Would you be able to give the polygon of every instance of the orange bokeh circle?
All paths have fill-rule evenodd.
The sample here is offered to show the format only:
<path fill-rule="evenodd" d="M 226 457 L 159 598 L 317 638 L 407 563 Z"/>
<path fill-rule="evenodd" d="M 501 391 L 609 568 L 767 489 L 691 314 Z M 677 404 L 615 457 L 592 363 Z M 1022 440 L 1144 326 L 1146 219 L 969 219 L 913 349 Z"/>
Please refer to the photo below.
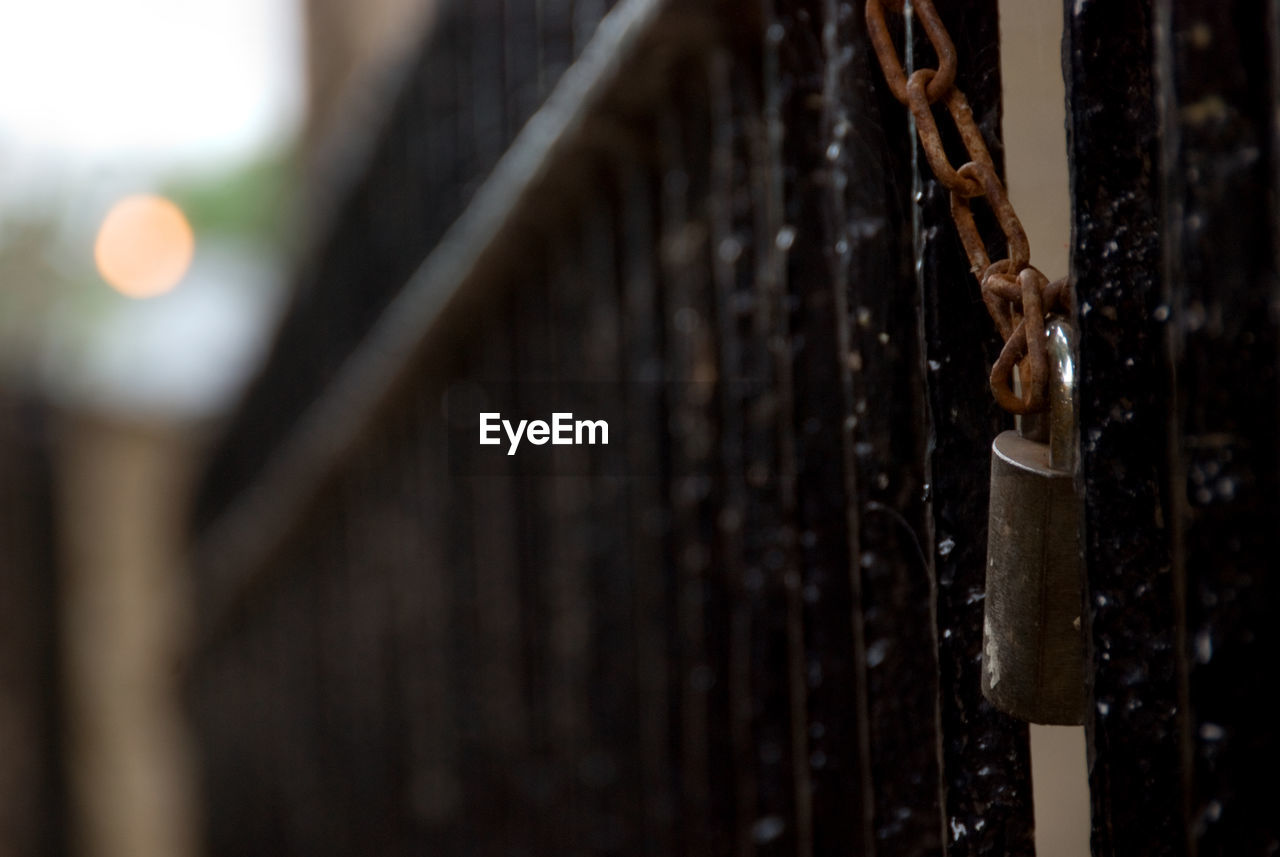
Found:
<path fill-rule="evenodd" d="M 94 257 L 99 273 L 110 286 L 122 294 L 134 298 L 148 298 L 167 293 L 178 284 L 189 269 L 194 253 L 194 234 L 183 212 L 170 200 L 154 195 L 140 194 L 122 198 L 108 212 L 101 225 L 94 245 Z"/>

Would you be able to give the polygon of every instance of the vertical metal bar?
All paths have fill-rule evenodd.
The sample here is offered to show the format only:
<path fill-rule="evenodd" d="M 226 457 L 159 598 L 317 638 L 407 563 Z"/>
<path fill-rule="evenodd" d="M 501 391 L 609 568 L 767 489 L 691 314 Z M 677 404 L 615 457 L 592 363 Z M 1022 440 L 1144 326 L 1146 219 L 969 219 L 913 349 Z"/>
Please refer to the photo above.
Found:
<path fill-rule="evenodd" d="M 1161 344 L 1162 301 L 1159 152 L 1152 3 L 1146 0 L 1108 4 L 1065 4 L 1064 50 L 1073 208 L 1071 263 L 1081 337 L 1080 420 L 1088 576 L 1086 613 L 1093 682 L 1088 730 L 1095 855 L 1182 854 L 1184 849 L 1180 802 L 1174 590 L 1164 481 L 1170 457 L 1165 440 L 1169 406 L 1169 371 Z"/>
<path fill-rule="evenodd" d="M 509 143 L 536 109 L 540 97 L 539 86 L 539 40 L 530 36 L 538 32 L 538 9 L 536 4 L 525 0 L 505 0 L 503 14 L 504 28 L 504 56 L 506 119 L 505 141 Z"/>
<path fill-rule="evenodd" d="M 467 107 L 471 115 L 470 142 L 476 157 L 477 174 L 486 175 L 505 150 L 509 137 L 505 129 L 507 117 L 505 107 L 506 83 L 504 34 L 506 9 L 503 0 L 480 0 L 468 17 L 471 23 L 470 34 L 472 45 L 470 53 L 471 98 Z"/>
<path fill-rule="evenodd" d="M 750 91 L 728 53 L 718 51 L 708 62 L 712 138 L 707 215 L 714 295 L 714 318 L 718 358 L 720 420 L 718 450 L 723 495 L 717 524 L 726 605 L 722 632 L 726 655 L 720 684 L 725 700 L 725 717 L 730 746 L 718 787 L 726 816 L 726 835 L 737 857 L 750 857 L 756 849 L 752 829 L 756 799 L 756 769 L 751 732 L 753 701 L 750 682 L 750 615 L 747 576 L 749 565 L 747 523 L 746 421 L 752 405 L 767 385 L 749 356 L 752 346 L 753 274 L 749 247 L 752 211 L 750 191 L 742 186 L 751 169 L 747 122 L 753 106 Z"/>
<path fill-rule="evenodd" d="M 524 458 L 516 455 L 511 462 L 517 482 L 518 583 L 523 671 L 521 690 L 525 700 L 529 754 L 520 768 L 520 789 L 517 795 L 527 809 L 526 846 L 531 853 L 556 853 L 555 829 L 558 824 L 554 778 L 556 774 L 551 725 L 551 672 L 554 662 L 551 656 L 549 636 L 553 615 L 544 583 L 552 558 L 549 536 L 551 521 L 536 468 Z M 529 252 L 521 283 L 514 290 L 510 335 L 514 342 L 513 408 L 522 413 L 540 411 L 545 405 L 546 380 L 551 376 L 549 343 L 554 335 L 550 314 L 550 261 L 544 248 Z"/>
<path fill-rule="evenodd" d="M 771 405 L 775 431 L 775 488 L 779 519 L 769 554 L 768 582 L 786 606 L 780 629 L 785 640 L 786 662 L 779 676 L 786 676 L 787 709 L 785 751 L 779 750 L 779 760 L 785 759 L 790 768 L 790 810 L 780 832 L 775 830 L 776 848 L 790 847 L 800 857 L 810 857 L 813 852 L 812 786 L 809 775 L 807 695 L 803 616 L 802 583 L 797 528 L 798 512 L 794 372 L 788 292 L 788 255 L 797 233 L 787 205 L 785 129 L 789 111 L 796 107 L 789 97 L 792 70 L 787 63 L 788 37 L 804 39 L 795 22 L 803 15 L 785 16 L 771 8 L 765 18 L 766 25 L 762 173 L 757 191 L 762 225 L 758 241 L 762 305 L 767 318 L 763 332 L 768 346 L 773 382 Z"/>
<path fill-rule="evenodd" d="M 694 98 L 683 104 L 671 104 L 664 110 L 659 125 L 661 154 L 662 214 L 659 254 L 664 295 L 665 346 L 668 371 L 666 389 L 670 446 L 669 508 L 672 519 L 672 549 L 676 575 L 673 698 L 678 699 L 681 797 L 681 847 L 688 856 L 707 852 L 711 796 L 709 732 L 709 696 L 713 674 L 709 665 L 705 627 L 708 593 L 706 577 L 715 559 L 709 518 L 714 500 L 714 473 L 710 459 L 714 446 L 714 428 L 709 409 L 717 382 L 701 266 L 707 240 L 705 225 L 697 215 L 701 199 L 697 168 L 703 154 L 691 128 L 699 117 L 684 118 L 683 111 L 693 107 Z"/>
<path fill-rule="evenodd" d="M 1165 297 L 1160 314 L 1168 319 L 1167 334 L 1175 383 L 1168 487 L 1174 548 L 1173 581 L 1181 590 L 1183 736 L 1189 852 L 1200 856 L 1273 853 L 1280 845 L 1271 792 L 1280 755 L 1275 713 L 1260 705 L 1254 689 L 1271 685 L 1280 638 L 1275 617 L 1280 602 L 1275 524 L 1280 518 L 1280 406 L 1276 395 L 1280 361 L 1280 276 L 1277 269 L 1277 164 L 1276 73 L 1280 24 L 1274 2 L 1167 2 L 1157 2 L 1156 50 L 1163 139 L 1163 214 Z"/>
<path fill-rule="evenodd" d="M 462 416 L 465 429 L 451 428 L 450 451 L 457 446 L 470 446 L 474 463 L 470 472 L 451 467 L 450 480 L 469 482 L 471 543 L 475 554 L 474 588 L 476 671 L 472 716 L 477 719 L 482 737 L 469 766 L 477 769 L 481 825 L 492 829 L 488 837 L 494 854 L 512 855 L 528 847 L 528 816 L 519 792 L 521 768 L 528 760 L 527 724 L 529 712 L 522 686 L 524 679 L 521 631 L 519 501 L 515 461 L 502 450 L 479 452 L 474 417 L 481 411 L 498 411 L 514 419 L 512 389 L 516 371 L 515 330 L 518 322 L 512 288 L 494 296 L 495 312 L 483 323 L 471 408 Z"/>
<path fill-rule="evenodd" d="M 408 512 L 415 526 L 402 549 L 406 573 L 396 619 L 401 628 L 398 641 L 399 691 L 406 734 L 403 740 L 409 755 L 403 798 L 407 805 L 408 827 L 407 843 L 411 850 L 442 849 L 452 815 L 458 811 L 462 785 L 457 780 L 459 738 L 451 711 L 450 641 L 454 632 L 449 609 L 453 583 L 448 572 L 447 492 L 442 490 L 424 490 L 426 486 L 448 486 L 449 479 L 441 384 L 430 377 L 406 405 L 411 442 L 406 451 L 401 488 L 409 499 Z"/>
<path fill-rule="evenodd" d="M 689 302 L 697 318 L 691 331 L 687 322 L 695 317 L 681 312 L 678 303 L 674 320 L 677 334 L 667 341 L 683 339 L 693 363 L 683 391 L 687 404 L 702 411 L 696 421 L 685 424 L 691 451 L 696 451 L 695 478 L 705 486 L 705 496 L 698 505 L 697 522 L 703 568 L 698 572 L 702 654 L 690 675 L 690 683 L 704 708 L 708 796 L 698 849 L 701 854 L 727 855 L 733 847 L 732 735 L 725 727 L 729 719 L 729 620 L 733 572 L 723 553 L 729 545 L 720 536 L 727 475 L 721 459 L 724 417 L 720 407 L 726 380 L 719 357 L 724 344 L 718 339 L 716 270 L 711 209 L 717 189 L 714 162 L 716 155 L 715 101 L 717 94 L 707 58 L 699 57 L 677 72 L 685 82 L 681 92 L 685 147 L 683 168 L 688 178 L 686 219 L 679 249 L 665 248 L 682 257 L 686 271 L 683 286 L 692 286 Z M 678 563 L 690 562 L 690 556 L 677 556 Z"/>
<path fill-rule="evenodd" d="M 585 848 L 590 811 L 587 792 L 578 773 L 587 754 L 586 740 L 589 732 L 588 650 L 593 619 L 588 584 L 588 548 L 591 516 L 589 488 L 584 459 L 576 446 L 545 449 L 550 469 L 538 478 L 543 502 L 549 513 L 547 564 L 542 568 L 548 612 L 549 688 L 550 737 L 556 768 L 559 801 L 556 826 L 560 854 Z M 546 344 L 552 380 L 540 386 L 539 412 L 547 401 L 571 401 L 581 386 L 581 334 L 580 247 L 577 240 L 577 222 L 569 222 L 562 233 L 550 235 L 549 313 L 551 336 Z"/>
<path fill-rule="evenodd" d="M 792 82 L 784 108 L 786 134 L 782 146 L 786 218 L 778 251 L 786 253 L 787 321 L 790 333 L 793 441 L 796 459 L 796 513 L 804 622 L 805 758 L 813 853 L 875 852 L 874 809 L 877 799 L 871 780 L 872 753 L 868 719 L 866 641 L 863 636 L 862 570 L 852 552 L 867 556 L 859 546 L 859 492 L 866 492 L 852 466 L 852 421 L 856 419 L 849 360 L 848 243 L 837 249 L 845 234 L 845 194 L 848 189 L 848 161 L 834 133 L 845 100 L 843 68 L 851 56 L 838 43 L 840 16 L 834 3 L 788 3 L 789 20 L 781 48 L 788 61 L 779 71 Z M 898 605 L 885 605 L 886 612 L 897 613 Z"/>
<path fill-rule="evenodd" d="M 590 794 L 587 841 L 597 851 L 635 852 L 642 824 L 639 773 L 635 636 L 631 632 L 637 575 L 652 573 L 652 569 L 637 567 L 626 552 L 627 510 L 631 476 L 626 467 L 624 434 L 631 431 L 624 416 L 625 385 L 620 319 L 619 248 L 617 199 L 613 192 L 616 175 L 594 160 L 588 172 L 598 190 L 595 198 L 586 203 L 579 236 L 582 244 L 579 276 L 583 340 L 580 354 L 581 384 L 572 401 L 564 403 L 576 419 L 605 420 L 610 431 L 609 445 L 590 445 L 577 448 L 587 469 L 592 525 L 588 531 L 588 588 L 592 619 L 589 648 L 589 743 L 580 774 Z"/>
<path fill-rule="evenodd" d="M 834 94 L 819 138 L 834 178 L 827 213 L 835 295 L 846 424 L 841 427 L 850 506 L 851 575 L 855 585 L 854 620 L 862 684 L 860 706 L 867 724 L 863 735 L 865 808 L 876 849 L 882 853 L 934 854 L 941 850 L 944 825 L 940 780 L 942 729 L 939 677 L 939 638 L 946 632 L 937 622 L 938 589 L 934 575 L 928 451 L 931 443 L 925 381 L 937 369 L 925 359 L 920 298 L 915 284 L 913 205 L 898 190 L 912 183 L 912 149 L 900 143 L 910 133 L 901 106 L 884 91 L 868 42 L 863 15 L 852 15 L 843 26 L 840 42 L 862 47 L 840 55 L 833 44 L 829 52 L 841 60 L 828 70 L 827 89 Z"/>
<path fill-rule="evenodd" d="M 537 37 L 539 44 L 539 64 L 540 98 L 549 92 L 572 61 L 574 54 L 572 8 L 572 0 L 535 0 L 539 27 Z"/>
<path fill-rule="evenodd" d="M 663 300 L 658 281 L 659 217 L 657 199 L 660 193 L 659 174 L 636 164 L 622 172 L 620 193 L 624 243 L 621 253 L 622 277 L 622 339 L 625 344 L 627 446 L 625 452 L 632 474 L 629 492 L 628 550 L 636 569 L 634 614 L 631 627 L 636 649 L 638 742 L 642 752 L 640 777 L 643 790 L 643 832 L 638 841 L 638 852 L 651 857 L 664 857 L 677 853 L 674 834 L 678 800 L 675 790 L 670 690 L 672 665 L 666 631 L 672 620 L 667 610 L 671 561 L 669 546 L 670 521 L 665 505 L 668 490 L 665 435 L 667 421 L 663 383 L 667 374 L 664 351 Z"/>
<path fill-rule="evenodd" d="M 979 680 L 985 570 L 990 442 L 1006 422 L 988 392 L 987 374 L 1000 346 L 950 221 L 949 194 L 934 177 L 917 147 L 915 189 L 917 228 L 916 260 L 923 309 L 929 404 L 934 443 L 930 478 L 934 533 L 929 552 L 936 580 L 941 692 L 942 779 L 946 821 L 944 836 L 949 855 L 991 854 L 1026 855 L 1034 853 L 1029 752 L 1026 726 L 996 711 L 980 694 Z M 962 58 L 956 83 L 966 94 L 998 168 L 1001 163 L 997 4 L 992 0 L 939 4 L 939 12 Z M 932 65 L 932 52 L 923 33 L 915 32 L 909 54 L 910 64 Z M 989 248 L 1004 247 L 998 230 L 988 227 L 983 232 Z M 963 147 L 944 137 L 955 162 L 962 162 Z"/>

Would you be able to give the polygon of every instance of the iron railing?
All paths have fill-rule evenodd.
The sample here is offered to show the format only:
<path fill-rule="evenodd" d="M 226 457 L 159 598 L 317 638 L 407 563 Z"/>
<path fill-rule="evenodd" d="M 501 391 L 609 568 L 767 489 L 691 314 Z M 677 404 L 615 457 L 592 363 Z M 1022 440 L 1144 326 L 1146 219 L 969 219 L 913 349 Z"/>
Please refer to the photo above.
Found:
<path fill-rule="evenodd" d="M 1034 846 L 1026 727 L 994 711 L 978 693 L 989 444 L 1003 422 L 985 387 L 999 345 L 949 222 L 947 193 L 917 166 L 903 110 L 882 88 L 858 10 L 840 3 L 718 4 L 623 0 L 616 6 L 547 2 L 452 4 L 444 13 L 346 200 L 306 269 L 272 356 L 211 458 L 195 523 L 201 635 L 190 678 L 205 759 L 211 854 L 1032 854 Z M 1095 854 L 1265 854 L 1276 833 L 1257 801 L 1276 735 L 1230 678 L 1264 681 L 1277 491 L 1273 256 L 1261 250 L 1233 254 L 1220 290 L 1199 279 L 1216 256 L 1192 223 L 1229 223 L 1232 205 L 1272 223 L 1271 76 L 1242 86 L 1239 71 L 1272 68 L 1274 47 L 1223 4 L 1068 3 L 1068 72 L 1075 209 L 1073 264 L 1082 338 L 1082 478 L 1086 504 Z M 963 58 L 959 79 L 999 165 L 1000 105 L 995 2 L 937 4 Z M 607 420 L 616 430 L 609 446 L 527 448 L 513 457 L 475 443 L 481 410 L 538 418 L 561 406 Z M 1184 75 L 1203 61 L 1213 56 L 1217 102 Z M 1220 164 L 1230 180 L 1200 185 L 1187 170 Z M 1191 5 L 1224 36 L 1206 40 Z"/>

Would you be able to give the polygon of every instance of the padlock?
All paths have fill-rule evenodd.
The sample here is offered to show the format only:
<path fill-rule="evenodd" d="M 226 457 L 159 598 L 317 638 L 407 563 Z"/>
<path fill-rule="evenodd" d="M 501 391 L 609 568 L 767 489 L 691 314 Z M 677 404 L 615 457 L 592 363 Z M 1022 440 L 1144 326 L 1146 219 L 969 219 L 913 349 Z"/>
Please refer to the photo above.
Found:
<path fill-rule="evenodd" d="M 1072 327 L 1056 319 L 1045 326 L 1050 369 L 1048 424 L 1032 428 L 1029 420 L 1022 420 L 1019 429 L 1004 432 L 993 441 L 982 659 L 982 692 L 997 708 L 1020 719 L 1043 724 L 1076 725 L 1084 723 L 1086 696 L 1084 676 L 1082 510 L 1074 485 L 1076 434 L 1075 400 L 1076 374 Z"/>

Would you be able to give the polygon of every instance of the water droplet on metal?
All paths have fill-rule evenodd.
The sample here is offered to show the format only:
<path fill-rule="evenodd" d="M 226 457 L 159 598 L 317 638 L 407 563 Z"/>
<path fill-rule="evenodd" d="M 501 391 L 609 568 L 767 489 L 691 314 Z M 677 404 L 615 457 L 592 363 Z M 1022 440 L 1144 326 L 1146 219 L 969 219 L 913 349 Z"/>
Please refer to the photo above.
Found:
<path fill-rule="evenodd" d="M 1218 741 L 1225 737 L 1225 730 L 1217 724 L 1211 723 L 1206 723 L 1201 725 L 1199 732 L 1200 738 L 1206 741 Z"/>
<path fill-rule="evenodd" d="M 793 226 L 783 226 L 778 232 L 775 241 L 777 248 L 784 251 L 790 250 L 795 240 L 796 231 Z"/>
<path fill-rule="evenodd" d="M 1197 663 L 1204 664 L 1209 663 L 1212 658 L 1213 648 L 1212 639 L 1210 635 L 1207 631 L 1200 631 L 1195 637 L 1194 645 Z"/>
<path fill-rule="evenodd" d="M 742 249 L 741 243 L 735 237 L 729 237 L 722 240 L 719 245 L 718 250 L 720 258 L 723 262 L 731 264 L 737 261 L 741 255 Z"/>
<path fill-rule="evenodd" d="M 699 325 L 700 320 L 699 313 L 693 308 L 685 307 L 677 310 L 674 316 L 674 325 L 679 332 L 685 334 L 690 334 L 696 331 Z"/>
<path fill-rule="evenodd" d="M 885 659 L 890 644 L 887 639 L 880 639 L 867 648 L 866 661 L 868 666 L 873 668 L 879 666 Z"/>
<path fill-rule="evenodd" d="M 762 845 L 776 840 L 785 832 L 786 826 L 785 822 L 780 816 L 770 815 L 757 819 L 751 828 L 752 837 L 755 842 Z"/>

